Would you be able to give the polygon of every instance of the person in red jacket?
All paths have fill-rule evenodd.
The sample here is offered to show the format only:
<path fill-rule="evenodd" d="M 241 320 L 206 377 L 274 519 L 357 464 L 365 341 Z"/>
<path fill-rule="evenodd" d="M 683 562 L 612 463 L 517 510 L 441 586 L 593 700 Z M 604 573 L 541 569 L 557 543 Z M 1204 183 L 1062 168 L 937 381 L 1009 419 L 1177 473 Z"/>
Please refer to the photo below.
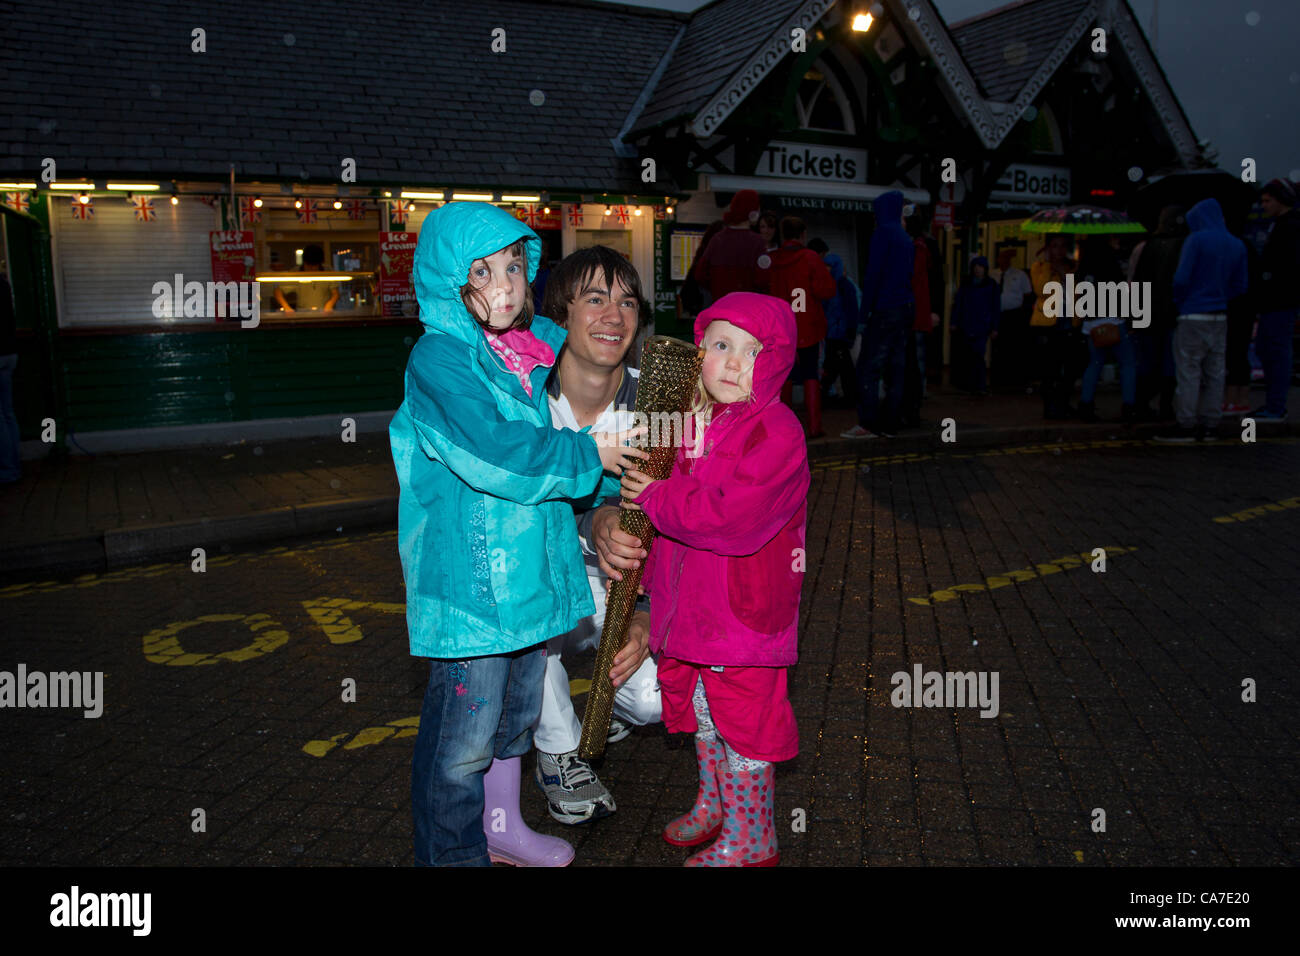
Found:
<path fill-rule="evenodd" d="M 694 278 L 708 290 L 714 302 L 734 291 L 766 292 L 766 272 L 758 260 L 767 253 L 765 241 L 752 227 L 759 214 L 759 195 L 752 188 L 736 192 L 723 218 L 725 227 L 714 235 L 702 249 L 694 269 Z"/>
<path fill-rule="evenodd" d="M 819 350 L 827 332 L 827 321 L 820 301 L 837 295 L 837 285 L 828 268 L 817 253 L 805 247 L 807 231 L 804 221 L 797 217 L 785 217 L 779 226 L 783 244 L 770 255 L 771 263 L 768 280 L 771 295 L 789 302 L 796 314 L 798 331 L 796 360 L 788 381 L 782 388 L 781 398 L 788 406 L 791 402 L 794 381 L 802 381 L 809 420 L 809 438 L 823 437 L 819 372 Z"/>

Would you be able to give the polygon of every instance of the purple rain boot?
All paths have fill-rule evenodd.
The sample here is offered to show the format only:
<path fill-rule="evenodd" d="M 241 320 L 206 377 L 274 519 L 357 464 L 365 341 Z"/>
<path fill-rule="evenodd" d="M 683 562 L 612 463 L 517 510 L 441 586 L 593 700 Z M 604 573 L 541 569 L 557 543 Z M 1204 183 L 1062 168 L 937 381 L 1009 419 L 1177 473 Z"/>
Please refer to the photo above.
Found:
<path fill-rule="evenodd" d="M 696 736 L 695 742 L 699 772 L 699 787 L 695 804 L 691 810 L 667 824 L 663 832 L 664 841 L 676 846 L 693 846 L 714 839 L 722 827 L 723 813 L 718 787 L 717 770 L 719 762 L 724 760 L 722 744 L 716 737 L 707 743 Z"/>
<path fill-rule="evenodd" d="M 534 832 L 524 822 L 519 811 L 519 800 L 521 776 L 521 756 L 504 760 L 494 759 L 484 777 L 484 803 L 483 826 L 491 861 L 530 867 L 566 867 L 574 858 L 574 849 L 566 841 Z"/>
<path fill-rule="evenodd" d="M 774 821 L 774 787 L 775 767 L 770 762 L 752 773 L 731 771 L 724 758 L 718 765 L 718 779 L 724 814 L 723 828 L 717 840 L 706 849 L 688 858 L 683 865 L 690 867 L 709 866 L 770 867 L 779 865 L 779 858 Z"/>

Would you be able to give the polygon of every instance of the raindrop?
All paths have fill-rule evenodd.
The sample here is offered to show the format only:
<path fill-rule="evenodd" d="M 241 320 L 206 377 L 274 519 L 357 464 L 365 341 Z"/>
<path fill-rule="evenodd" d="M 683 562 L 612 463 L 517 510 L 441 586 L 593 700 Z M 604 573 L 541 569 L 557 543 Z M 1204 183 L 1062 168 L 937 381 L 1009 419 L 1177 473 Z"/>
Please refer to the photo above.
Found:
<path fill-rule="evenodd" d="M 162 94 L 162 90 L 160 84 L 150 84 L 149 90 L 152 98 L 160 98 Z"/>
<path fill-rule="evenodd" d="M 1128 178 L 1133 182 L 1138 182 L 1143 178 L 1144 172 L 1142 168 L 1137 166 L 1133 166 L 1127 171 Z"/>
<path fill-rule="evenodd" d="M 1250 11 L 1245 16 L 1245 21 L 1247 25 L 1253 27 L 1258 25 L 1261 21 L 1261 15 L 1256 11 Z"/>
<path fill-rule="evenodd" d="M 57 127 L 57 121 L 50 119 L 40 121 L 38 128 L 43 135 L 47 135 L 53 132 Z"/>
<path fill-rule="evenodd" d="M 337 479 L 332 479 L 329 483 L 331 489 L 337 489 L 341 486 L 341 482 Z"/>
<path fill-rule="evenodd" d="M 228 403 L 232 403 L 235 399 L 235 393 L 232 391 L 228 391 L 224 393 L 224 400 Z"/>
<path fill-rule="evenodd" d="M 283 34 L 282 40 L 285 45 L 290 47 L 295 45 L 296 41 L 294 34 L 290 33 Z"/>
<path fill-rule="evenodd" d="M 531 105 L 540 106 L 544 104 L 546 98 L 544 92 L 538 89 L 534 89 L 529 92 L 529 101 Z"/>
<path fill-rule="evenodd" d="M 920 17 L 920 9 L 917 7 L 911 7 L 908 12 L 909 16 L 912 20 L 918 20 Z"/>
<path fill-rule="evenodd" d="M 771 258 L 766 254 L 758 256 L 757 265 L 763 269 L 768 269 L 771 265 Z"/>
<path fill-rule="evenodd" d="M 256 446 L 253 450 L 253 454 L 256 456 L 261 456 L 263 453 L 263 448 L 260 446 Z"/>

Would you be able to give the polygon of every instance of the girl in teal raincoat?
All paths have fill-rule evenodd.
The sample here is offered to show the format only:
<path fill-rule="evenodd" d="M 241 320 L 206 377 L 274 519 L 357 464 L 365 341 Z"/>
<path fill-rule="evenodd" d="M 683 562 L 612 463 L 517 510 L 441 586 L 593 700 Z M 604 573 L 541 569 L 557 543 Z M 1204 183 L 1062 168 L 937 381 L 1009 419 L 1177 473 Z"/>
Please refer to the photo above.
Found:
<path fill-rule="evenodd" d="M 530 283 L 536 272 L 542 244 L 532 231 L 508 213 L 488 203 L 461 203 L 444 205 L 425 218 L 415 253 L 414 280 L 424 333 L 411 352 L 405 376 L 405 398 L 389 428 L 399 488 L 398 540 L 407 591 L 407 616 L 411 654 L 432 659 L 413 760 L 412 793 L 416 865 L 488 865 L 491 860 L 523 865 L 566 865 L 574 854 L 567 842 L 531 832 L 518 815 L 520 759 L 529 748 L 542 697 L 545 640 L 569 630 L 595 611 L 569 500 L 593 493 L 604 469 L 618 475 L 645 454 L 622 443 L 646 430 L 596 436 L 552 427 L 544 384 L 567 333 L 547 318 L 533 315 Z"/>

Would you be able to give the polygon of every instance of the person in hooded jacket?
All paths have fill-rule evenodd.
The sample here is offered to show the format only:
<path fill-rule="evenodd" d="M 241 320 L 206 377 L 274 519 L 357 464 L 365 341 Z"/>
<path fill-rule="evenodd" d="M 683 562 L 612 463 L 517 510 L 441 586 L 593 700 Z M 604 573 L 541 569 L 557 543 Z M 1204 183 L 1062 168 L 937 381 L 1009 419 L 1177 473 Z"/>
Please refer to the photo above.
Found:
<path fill-rule="evenodd" d="M 1178 313 L 1173 345 L 1177 384 L 1174 400 L 1177 429 L 1154 436 L 1157 441 L 1186 442 L 1212 440 L 1222 414 L 1221 402 L 1224 389 L 1227 311 L 1230 300 L 1248 291 L 1248 261 L 1244 243 L 1227 231 L 1219 202 L 1208 198 L 1194 205 L 1186 216 L 1190 232 L 1183 245 L 1173 284 L 1173 294 Z"/>
<path fill-rule="evenodd" d="M 869 257 L 863 282 L 860 326 L 866 334 L 857 361 L 859 389 L 858 424 L 840 434 L 846 438 L 894 437 L 901 417 L 905 379 L 907 337 L 911 332 L 914 320 L 912 281 L 916 249 L 903 227 L 903 194 L 894 190 L 882 194 L 872 203 L 877 225 L 869 243 Z M 885 410 L 879 411 L 879 382 L 886 371 L 889 382 Z"/>
<path fill-rule="evenodd" d="M 529 284 L 538 266 L 540 239 L 518 219 L 489 203 L 455 202 L 430 212 L 419 233 L 413 275 L 424 333 L 411 351 L 405 375 L 405 397 L 388 429 L 399 487 L 398 544 L 407 591 L 407 619 L 411 654 L 431 659 L 411 770 L 416 865 L 566 865 L 574 854 L 567 842 L 532 832 L 519 815 L 520 764 L 541 708 L 546 639 L 566 632 L 595 611 L 570 502 L 596 491 L 603 470 L 618 474 L 643 455 L 622 443 L 648 430 L 593 434 L 553 428 L 545 384 L 566 333 L 547 318 L 533 315 Z"/>
<path fill-rule="evenodd" d="M 797 356 L 787 384 L 782 388 L 781 399 L 791 405 L 794 383 L 802 382 L 809 421 L 809 438 L 823 437 L 819 363 L 821 344 L 827 333 L 827 321 L 821 302 L 837 294 L 837 285 L 826 265 L 815 251 L 806 247 L 807 229 L 803 220 L 797 217 L 787 217 L 782 220 L 780 230 L 783 241 L 779 249 L 770 254 L 769 288 L 771 295 L 795 305 L 798 323 Z"/>
<path fill-rule="evenodd" d="M 837 285 L 837 295 L 822 302 L 827 321 L 826 348 L 821 381 L 821 394 L 827 399 L 838 378 L 840 384 L 844 407 L 857 407 L 857 382 L 851 350 L 856 331 L 856 322 L 860 301 L 860 293 L 851 279 L 846 275 L 842 259 L 837 254 L 826 251 L 822 257 Z M 816 239 L 808 246 L 813 249 Z"/>
<path fill-rule="evenodd" d="M 997 337 L 1000 314 L 1001 293 L 997 283 L 988 276 L 988 260 L 983 256 L 976 256 L 971 261 L 969 274 L 953 300 L 952 321 L 965 372 L 965 387 L 979 396 L 988 395 L 985 355 L 990 336 Z"/>
<path fill-rule="evenodd" d="M 1172 339 L 1177 317 L 1173 296 L 1173 281 L 1186 235 L 1186 209 L 1177 205 L 1167 205 L 1160 210 L 1156 232 L 1135 246 L 1130 258 L 1129 278 L 1132 282 L 1151 282 L 1152 319 L 1147 329 L 1133 329 L 1139 355 L 1136 415 L 1145 419 L 1157 414 L 1161 420 L 1172 419 L 1176 377 L 1172 349 Z M 1159 412 L 1155 413 L 1148 407 L 1154 397 L 1159 397 Z"/>
<path fill-rule="evenodd" d="M 1287 413 L 1287 399 L 1293 374 L 1293 341 L 1296 322 L 1300 315 L 1300 213 L 1297 209 L 1297 189 L 1290 180 L 1278 178 L 1269 181 L 1262 189 L 1261 201 L 1265 214 L 1271 221 L 1269 233 L 1260 257 L 1260 286 L 1258 294 L 1259 324 L 1256 348 L 1265 372 L 1267 387 L 1265 404 L 1251 414 L 1257 419 L 1283 420 Z"/>
<path fill-rule="evenodd" d="M 651 599 L 650 648 L 657 656 L 664 722 L 669 732 L 694 732 L 700 785 L 693 809 L 668 824 L 663 837 L 674 846 L 695 846 L 717 837 L 712 845 L 686 860 L 688 866 L 768 866 L 779 862 L 774 815 L 774 762 L 792 759 L 799 749 L 795 719 L 787 694 L 787 668 L 796 662 L 798 624 L 809 473 L 806 448 L 798 419 L 778 395 L 795 358 L 796 318 L 788 302 L 759 294 L 733 293 L 702 312 L 695 324 L 695 340 L 706 352 L 693 413 L 696 427 L 691 448 L 680 448 L 671 476 L 658 482 L 633 469 L 623 476 L 625 506 L 642 508 L 660 535 L 650 553 L 643 580 Z"/>

